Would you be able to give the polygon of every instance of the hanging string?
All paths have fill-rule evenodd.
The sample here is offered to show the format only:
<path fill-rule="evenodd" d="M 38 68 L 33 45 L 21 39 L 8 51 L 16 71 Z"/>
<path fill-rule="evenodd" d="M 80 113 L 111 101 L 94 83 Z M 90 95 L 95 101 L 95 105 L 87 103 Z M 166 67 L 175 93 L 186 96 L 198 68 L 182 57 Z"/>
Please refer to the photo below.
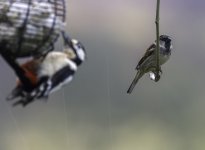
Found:
<path fill-rule="evenodd" d="M 68 143 L 69 139 L 68 130 L 68 117 L 67 113 L 68 115 L 67 106 L 65 94 L 65 88 L 63 88 L 62 90 L 63 102 L 64 107 L 63 111 L 64 109 L 65 123 L 65 136 L 66 140 L 65 138 L 66 143 L 66 147 L 68 150 Z"/>
<path fill-rule="evenodd" d="M 65 92 L 65 86 L 62 90 L 63 94 L 62 92 L 64 109 L 65 123 L 65 140 L 66 144 L 65 142 L 66 146 L 66 149 L 70 149 L 68 148 L 68 144 L 69 142 L 68 143 L 69 139 L 69 134 L 68 129 L 69 131 L 68 126 L 68 115 L 67 106 L 66 99 L 65 95 L 66 97 Z M 63 1 L 63 6 L 64 14 L 63 19 L 65 23 L 65 20 L 67 25 L 66 16 L 67 10 L 66 12 L 67 8 L 66 10 L 67 6 L 67 4 L 68 2 L 64 0 Z"/>
<path fill-rule="evenodd" d="M 66 149 L 68 149 L 68 138 L 69 140 L 68 136 L 69 138 L 68 133 L 68 116 L 67 115 L 68 113 L 66 105 L 65 89 L 66 88 L 62 88 L 62 97 L 63 101 L 62 99 L 63 103 L 63 111 L 65 118 L 64 120 L 65 124 L 65 141 Z M 50 63 L 52 63 L 52 66 L 55 66 L 55 62 L 54 61 Z"/>
<path fill-rule="evenodd" d="M 110 66 L 109 61 L 110 63 L 109 55 L 107 55 L 106 58 L 106 77 L 107 93 L 107 101 L 108 115 L 108 119 L 109 133 L 110 143 L 112 140 L 113 131 L 112 128 L 112 119 L 111 106 L 112 108 L 111 101 L 111 96 L 110 81 Z"/>
<path fill-rule="evenodd" d="M 156 80 L 159 80 L 160 76 L 159 73 L 160 69 L 159 60 L 159 48 L 160 50 L 159 45 L 159 18 L 160 4 L 160 0 L 157 0 L 156 13 L 156 21 L 155 19 L 156 27 L 156 51 L 155 55 L 156 59 L 155 57 L 156 61 Z"/>
<path fill-rule="evenodd" d="M 14 125 L 16 129 L 19 136 L 20 137 L 23 144 L 21 145 L 24 145 L 24 149 L 27 150 L 29 150 L 30 149 L 28 145 L 26 145 L 27 141 L 26 143 L 26 139 L 23 133 L 18 124 L 18 122 L 13 112 L 10 107 L 9 107 L 5 101 L 5 100 L 2 95 L 3 95 L 1 91 L 0 93 L 0 99 L 1 99 L 3 104 L 7 109 L 10 117 L 13 122 Z"/>

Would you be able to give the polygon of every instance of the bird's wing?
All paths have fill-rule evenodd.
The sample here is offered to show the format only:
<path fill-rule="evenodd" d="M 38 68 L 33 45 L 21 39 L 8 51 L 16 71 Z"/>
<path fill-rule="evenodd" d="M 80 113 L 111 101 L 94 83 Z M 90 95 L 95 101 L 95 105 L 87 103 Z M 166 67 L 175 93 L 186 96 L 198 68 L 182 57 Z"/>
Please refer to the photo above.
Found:
<path fill-rule="evenodd" d="M 68 66 L 66 66 L 60 70 L 52 76 L 51 81 L 52 83 L 51 90 L 54 90 L 54 88 L 60 86 L 62 84 L 63 86 L 63 82 L 65 84 L 71 81 L 73 76 L 75 72 L 75 71 Z"/>
<path fill-rule="evenodd" d="M 156 46 L 156 44 L 154 43 L 151 45 L 150 46 L 146 51 L 144 55 L 140 60 L 138 63 L 137 68 L 136 66 L 137 71 L 139 69 L 141 64 L 151 55 L 154 53 Z"/>
<path fill-rule="evenodd" d="M 36 94 L 32 94 L 36 96 L 34 97 L 38 99 L 45 97 L 48 97 L 50 93 L 51 93 L 59 89 L 64 85 L 72 80 L 73 74 L 74 76 L 75 71 L 70 68 L 71 67 L 67 66 L 64 67 L 58 71 L 51 77 L 48 77 L 47 80 L 45 76 L 45 78 L 34 91 L 31 92 Z"/>

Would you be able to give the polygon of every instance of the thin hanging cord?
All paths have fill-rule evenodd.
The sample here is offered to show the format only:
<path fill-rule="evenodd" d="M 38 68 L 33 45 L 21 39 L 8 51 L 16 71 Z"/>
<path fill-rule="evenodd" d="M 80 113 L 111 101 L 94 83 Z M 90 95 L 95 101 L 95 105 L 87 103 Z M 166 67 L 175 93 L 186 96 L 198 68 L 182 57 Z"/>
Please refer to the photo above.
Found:
<path fill-rule="evenodd" d="M 67 106 L 65 95 L 65 88 L 61 89 L 63 90 L 63 95 L 62 93 L 63 99 L 64 110 L 63 108 L 64 112 L 65 120 L 65 135 L 66 133 L 65 137 L 66 135 L 66 141 L 65 139 L 66 143 L 66 148 L 68 148 L 69 139 L 68 132 L 68 117 L 67 113 L 68 115 Z"/>
<path fill-rule="evenodd" d="M 66 145 L 66 149 L 70 149 L 68 148 L 69 138 L 68 132 L 69 134 L 68 129 L 68 117 L 67 113 L 68 115 L 67 106 L 65 94 L 65 88 L 61 89 L 63 90 L 63 94 L 62 97 L 63 95 L 64 109 L 65 123 L 65 133 L 66 135 L 65 136 L 66 140 L 65 138 Z M 68 2 L 64 0 L 63 1 L 64 15 L 64 22 L 68 23 L 67 22 L 66 20 L 66 16 L 67 10 L 66 12 L 67 4 Z"/>
<path fill-rule="evenodd" d="M 160 0 L 157 0 L 156 13 L 156 21 L 155 19 L 156 26 L 156 51 L 155 55 L 156 59 L 155 57 L 156 61 L 156 78 L 158 81 L 160 76 L 159 75 L 160 68 L 159 59 L 159 52 L 160 54 L 159 50 L 160 52 L 159 41 L 159 20 L 160 6 Z"/>
<path fill-rule="evenodd" d="M 63 88 L 62 90 L 63 94 L 62 92 L 63 104 L 63 110 L 65 118 L 65 122 L 64 120 L 65 124 L 65 140 L 66 144 L 65 142 L 66 148 L 68 148 L 68 138 L 69 140 L 68 136 L 69 138 L 68 133 L 68 121 L 67 112 L 66 103 L 65 92 L 65 88 Z M 53 64 L 52 63 L 53 67 L 55 62 L 52 62 Z"/>
<path fill-rule="evenodd" d="M 2 95 L 3 95 L 1 91 L 0 94 L 0 99 L 2 100 L 3 106 L 4 104 L 7 109 L 10 117 L 13 122 L 16 129 L 17 129 L 17 133 L 19 134 L 19 137 L 21 137 L 21 140 L 23 144 L 21 145 L 24 145 L 24 149 L 27 150 L 29 150 L 30 149 L 28 145 L 26 145 L 26 140 L 24 139 L 26 139 L 23 133 L 18 124 L 18 122 L 15 116 L 14 115 L 12 110 L 11 109 L 6 103 Z"/>
<path fill-rule="evenodd" d="M 107 101 L 108 115 L 109 131 L 110 143 L 112 140 L 113 131 L 112 128 L 112 120 L 111 105 L 111 96 L 110 81 L 110 68 L 109 64 L 110 66 L 109 61 L 110 63 L 109 59 L 109 55 L 107 55 L 106 58 L 106 71 L 107 69 L 106 74 L 107 72 L 106 77 L 107 82 L 106 80 L 107 88 Z"/>

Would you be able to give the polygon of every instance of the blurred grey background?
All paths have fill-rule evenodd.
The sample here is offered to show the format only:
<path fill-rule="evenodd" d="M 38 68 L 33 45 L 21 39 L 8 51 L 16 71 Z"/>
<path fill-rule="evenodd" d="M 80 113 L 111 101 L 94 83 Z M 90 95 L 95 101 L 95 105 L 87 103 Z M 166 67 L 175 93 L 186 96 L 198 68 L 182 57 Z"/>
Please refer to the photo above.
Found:
<path fill-rule="evenodd" d="M 15 75 L 5 62 L 0 58 L 1 67 L 0 90 L 0 150 L 63 150 L 67 149 L 74 150 L 205 150 L 205 82 L 204 78 L 205 74 L 205 16 L 205 1 L 201 0 L 161 0 L 160 30 L 161 34 L 169 34 L 173 39 L 174 49 L 171 59 L 162 67 L 163 71 L 163 75 L 161 79 L 158 83 L 153 82 L 146 75 L 141 79 L 131 95 L 127 95 L 126 91 L 135 74 L 134 68 L 147 47 L 155 40 L 155 17 L 156 1 L 146 0 L 69 0 L 67 3 L 67 30 L 71 36 L 78 39 L 85 45 L 88 55 L 88 59 L 79 69 L 73 81 L 63 89 L 51 95 L 48 102 L 41 101 L 37 101 L 25 108 L 19 107 L 12 108 L 11 103 L 5 101 L 6 96 L 14 86 L 15 82 Z"/>

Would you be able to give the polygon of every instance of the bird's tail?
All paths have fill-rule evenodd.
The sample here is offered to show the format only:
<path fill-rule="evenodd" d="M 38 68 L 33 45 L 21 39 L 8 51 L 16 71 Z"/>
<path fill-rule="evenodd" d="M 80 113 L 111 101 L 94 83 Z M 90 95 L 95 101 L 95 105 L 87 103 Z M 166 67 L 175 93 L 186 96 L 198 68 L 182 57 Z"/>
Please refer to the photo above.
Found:
<path fill-rule="evenodd" d="M 143 74 L 142 75 L 141 71 L 138 71 L 135 77 L 127 91 L 128 95 L 129 93 L 130 95 L 138 81 L 142 76 Z"/>
<path fill-rule="evenodd" d="M 7 99 L 9 101 L 14 99 L 18 97 L 23 95 L 23 94 L 22 90 L 23 92 L 22 88 L 18 87 L 17 87 L 15 88 L 14 88 L 10 94 L 6 97 L 6 101 Z"/>

